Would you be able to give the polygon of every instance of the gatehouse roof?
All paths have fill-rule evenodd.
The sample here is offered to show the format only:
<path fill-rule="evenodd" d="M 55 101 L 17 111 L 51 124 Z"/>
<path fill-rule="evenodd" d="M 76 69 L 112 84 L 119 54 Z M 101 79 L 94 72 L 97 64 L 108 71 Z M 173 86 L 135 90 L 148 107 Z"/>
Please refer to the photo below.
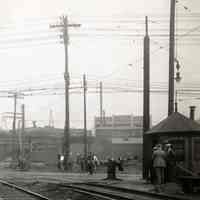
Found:
<path fill-rule="evenodd" d="M 151 128 L 147 133 L 148 134 L 164 133 L 179 132 L 199 132 L 200 134 L 200 124 L 195 121 L 191 119 L 190 119 L 182 114 L 178 112 L 175 112 L 160 122 L 156 125 Z"/>

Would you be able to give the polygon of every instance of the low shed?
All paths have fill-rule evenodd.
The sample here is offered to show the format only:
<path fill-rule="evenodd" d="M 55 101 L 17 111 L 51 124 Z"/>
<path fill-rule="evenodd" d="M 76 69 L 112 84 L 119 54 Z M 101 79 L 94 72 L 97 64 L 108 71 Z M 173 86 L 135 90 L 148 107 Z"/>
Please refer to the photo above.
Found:
<path fill-rule="evenodd" d="M 169 116 L 156 125 L 150 130 L 146 133 L 147 136 L 151 142 L 152 147 L 157 143 L 163 143 L 167 141 L 172 144 L 173 144 L 176 155 L 177 161 L 184 167 L 185 167 L 190 170 L 200 173 L 200 124 L 178 112 L 174 112 Z"/>

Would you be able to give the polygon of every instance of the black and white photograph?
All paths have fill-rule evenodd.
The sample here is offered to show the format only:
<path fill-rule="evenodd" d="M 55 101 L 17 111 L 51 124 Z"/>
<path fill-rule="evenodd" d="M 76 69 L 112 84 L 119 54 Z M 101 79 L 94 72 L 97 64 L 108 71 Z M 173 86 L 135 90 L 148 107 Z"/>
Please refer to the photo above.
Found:
<path fill-rule="evenodd" d="M 57 0 L 0 0 L 0 189 L 0 200 L 163 200 L 200 200 L 200 0 Z"/>

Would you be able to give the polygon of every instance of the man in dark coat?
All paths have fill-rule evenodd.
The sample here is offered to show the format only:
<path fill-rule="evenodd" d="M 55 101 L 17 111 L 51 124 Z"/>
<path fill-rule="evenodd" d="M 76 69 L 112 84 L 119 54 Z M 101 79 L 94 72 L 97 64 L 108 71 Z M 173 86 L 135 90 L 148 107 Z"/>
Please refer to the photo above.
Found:
<path fill-rule="evenodd" d="M 120 179 L 116 178 L 116 167 L 118 167 L 120 171 L 120 163 L 116 161 L 112 158 L 113 159 L 108 159 L 107 164 L 106 162 L 107 168 L 107 176 L 106 181 L 107 179 L 112 180 L 118 180 Z"/>
<path fill-rule="evenodd" d="M 175 153 L 171 144 L 167 144 L 166 157 L 167 166 L 166 167 L 166 180 L 167 182 L 171 182 L 175 181 L 175 177 L 176 173 L 175 174 L 176 162 L 176 158 Z"/>

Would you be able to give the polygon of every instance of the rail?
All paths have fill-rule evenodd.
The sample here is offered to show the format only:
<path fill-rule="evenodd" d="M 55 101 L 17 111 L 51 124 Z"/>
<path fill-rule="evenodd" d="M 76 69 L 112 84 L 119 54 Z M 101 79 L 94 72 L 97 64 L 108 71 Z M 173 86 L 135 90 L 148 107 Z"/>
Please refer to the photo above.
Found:
<path fill-rule="evenodd" d="M 138 200 L 142 199 L 149 200 L 147 199 L 162 200 L 189 200 L 189 198 L 179 196 L 175 195 L 169 195 L 161 193 L 157 193 L 139 190 L 123 188 L 119 187 L 102 184 L 96 183 L 81 183 L 77 184 L 69 184 L 71 185 L 63 184 L 58 184 L 64 187 L 69 188 L 77 192 L 84 192 L 95 195 L 97 194 L 109 199 L 109 198 L 114 200 L 118 199 L 123 200 Z"/>
<path fill-rule="evenodd" d="M 3 180 L 0 180 L 0 183 L 7 186 L 11 188 L 13 188 L 17 190 L 27 194 L 38 199 L 43 200 L 50 200 L 50 199 L 42 195 L 37 193 L 21 187 L 11 183 L 7 182 Z"/>

